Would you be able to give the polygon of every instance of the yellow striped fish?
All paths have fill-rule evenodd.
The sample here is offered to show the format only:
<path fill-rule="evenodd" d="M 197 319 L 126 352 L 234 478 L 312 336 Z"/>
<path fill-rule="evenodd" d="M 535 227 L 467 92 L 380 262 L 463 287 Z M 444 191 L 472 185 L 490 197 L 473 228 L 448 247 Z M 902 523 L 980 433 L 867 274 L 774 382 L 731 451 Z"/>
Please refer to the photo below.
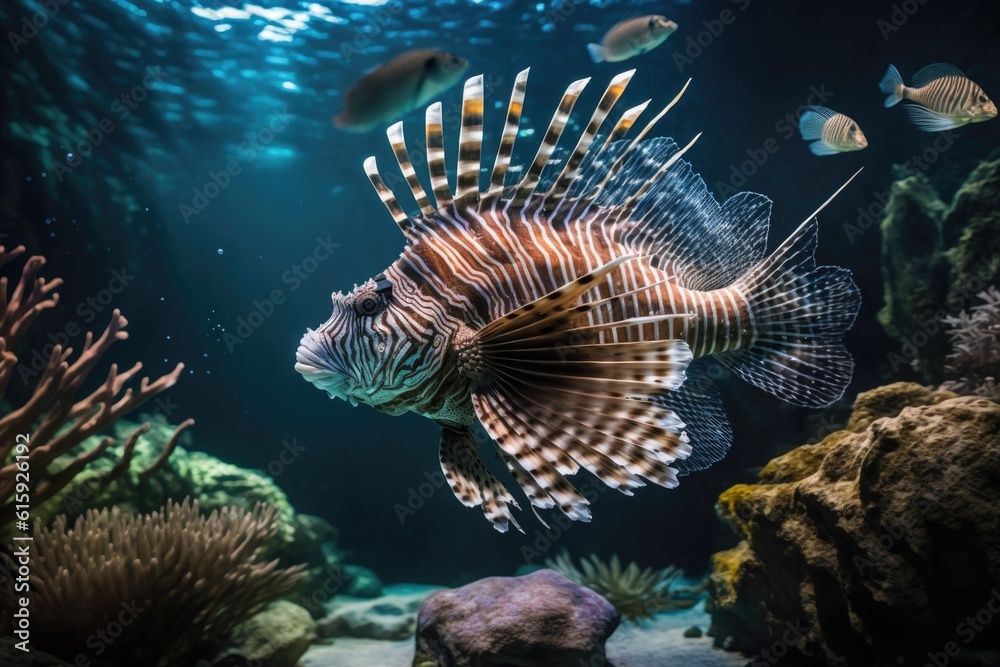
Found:
<path fill-rule="evenodd" d="M 800 115 L 799 128 L 803 139 L 811 142 L 808 147 L 812 153 L 820 156 L 852 151 L 862 150 L 868 146 L 867 139 L 856 122 L 846 115 L 821 106 L 810 106 Z"/>
<path fill-rule="evenodd" d="M 882 92 L 888 95 L 884 105 L 890 108 L 904 99 L 912 100 L 916 105 L 907 105 L 906 109 L 911 121 L 923 130 L 931 132 L 948 130 L 972 123 L 985 121 L 997 117 L 997 108 L 980 86 L 969 79 L 957 68 L 949 64 L 938 63 L 926 66 L 913 76 L 913 86 L 906 86 L 898 70 L 891 64 L 879 85 Z"/>
<path fill-rule="evenodd" d="M 589 500 L 567 478 L 583 470 L 626 495 L 649 482 L 672 489 L 680 476 L 710 465 L 725 455 L 733 437 L 719 397 L 702 365 L 710 356 L 748 382 L 795 405 L 823 407 L 840 398 L 852 376 L 853 360 L 841 342 L 859 310 L 860 296 L 848 270 L 815 266 L 818 220 L 811 214 L 771 255 L 765 254 L 771 200 L 753 193 L 737 194 L 720 206 L 682 156 L 696 139 L 681 148 L 668 138 L 647 138 L 655 123 L 677 104 L 687 86 L 631 140 L 625 139 L 649 102 L 627 109 L 614 122 L 607 120 L 635 70 L 614 77 L 578 138 L 566 150 L 556 150 L 587 78 L 569 85 L 530 164 L 523 170 L 510 167 L 528 76 L 527 69 L 516 77 L 492 171 L 481 180 L 484 96 L 483 76 L 465 82 L 454 189 L 447 176 L 440 102 L 427 108 L 421 159 L 427 159 L 429 193 L 411 162 L 401 121 L 387 130 L 396 163 L 419 212 L 408 213 L 382 178 L 374 156 L 364 162 L 368 178 L 407 241 L 401 256 L 383 272 L 347 293 L 334 293 L 332 317 L 301 338 L 295 369 L 328 395 L 395 415 L 413 410 L 440 425 L 439 464 L 454 494 L 467 507 L 480 507 L 497 531 L 519 526 L 512 513 L 519 503 L 483 460 L 493 449 L 535 509 L 556 509 L 572 520 L 590 521 Z"/>

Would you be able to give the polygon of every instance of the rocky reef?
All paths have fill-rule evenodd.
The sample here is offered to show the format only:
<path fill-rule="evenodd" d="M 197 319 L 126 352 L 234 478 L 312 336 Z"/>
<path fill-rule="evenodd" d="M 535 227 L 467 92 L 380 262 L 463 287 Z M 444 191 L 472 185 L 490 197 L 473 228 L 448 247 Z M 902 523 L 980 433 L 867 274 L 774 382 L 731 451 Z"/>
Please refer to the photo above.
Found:
<path fill-rule="evenodd" d="M 769 462 L 759 474 L 759 483 L 733 486 L 719 497 L 717 510 L 742 539 L 738 546 L 713 556 L 709 603 L 715 644 L 790 664 L 863 665 L 923 664 L 935 658 L 1000 660 L 1000 618 L 1000 459 L 1000 406 L 987 400 L 927 389 L 916 384 L 897 383 L 859 394 L 847 425 L 815 445 L 805 445 Z"/>
<path fill-rule="evenodd" d="M 900 341 L 901 348 L 889 356 L 889 372 L 894 376 L 909 365 L 917 370 L 926 382 L 937 383 L 941 381 L 949 346 L 944 320 L 971 306 L 980 292 L 989 285 L 997 283 L 1000 275 L 1000 161 L 981 163 L 968 177 L 949 204 L 943 202 L 924 174 L 907 176 L 893 184 L 882 222 L 882 268 L 885 304 L 878 317 L 886 332 Z"/>
<path fill-rule="evenodd" d="M 98 656 L 110 665 L 135 663 L 159 667 L 188 664 L 219 651 L 231 630 L 289 590 L 301 575 L 301 568 L 276 569 L 276 562 L 262 562 L 258 546 L 277 529 L 275 509 L 258 504 L 250 513 L 238 508 L 224 508 L 204 517 L 196 501 L 184 500 L 147 515 L 126 514 L 117 509 L 91 510 L 71 524 L 60 516 L 49 529 L 35 522 L 33 567 L 30 577 L 31 645 L 73 662 Z M 13 618 L 13 610 L 4 608 L 4 623 Z"/>

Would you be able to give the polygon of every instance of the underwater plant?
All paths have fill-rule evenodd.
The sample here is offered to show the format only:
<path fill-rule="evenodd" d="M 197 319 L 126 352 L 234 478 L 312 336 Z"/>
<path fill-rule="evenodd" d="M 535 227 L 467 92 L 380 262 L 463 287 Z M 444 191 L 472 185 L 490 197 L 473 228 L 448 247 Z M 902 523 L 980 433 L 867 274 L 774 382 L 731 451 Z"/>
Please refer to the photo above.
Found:
<path fill-rule="evenodd" d="M 606 564 L 593 554 L 588 558 L 581 558 L 579 569 L 567 552 L 563 552 L 554 559 L 546 559 L 546 567 L 556 571 L 578 584 L 582 585 L 600 594 L 615 607 L 625 620 L 635 622 L 652 617 L 659 612 L 692 607 L 697 601 L 692 599 L 678 599 L 673 596 L 671 588 L 678 578 L 683 576 L 683 571 L 673 566 L 660 570 L 649 568 L 641 570 L 635 562 L 631 562 L 623 569 L 619 557 L 614 554 Z"/>
<path fill-rule="evenodd" d="M 72 359 L 73 349 L 59 344 L 53 346 L 44 368 L 37 373 L 21 374 L 26 379 L 38 375 L 33 392 L 25 403 L 0 417 L 0 527 L 13 520 L 17 503 L 39 505 L 60 491 L 86 466 L 97 458 L 115 442 L 113 438 L 104 438 L 95 448 L 79 453 L 55 471 L 49 469 L 52 463 L 89 437 L 103 432 L 126 414 L 173 385 L 185 366 L 181 362 L 169 373 L 152 382 L 145 376 L 137 388 L 127 386 L 142 368 L 140 361 L 121 373 L 113 363 L 103 384 L 85 397 L 77 398 L 77 392 L 113 342 L 127 339 L 127 319 L 116 308 L 105 331 L 97 339 L 88 331 L 80 354 Z M 45 263 L 44 257 L 34 256 L 27 259 L 14 289 L 8 293 L 8 277 L 0 278 L 0 395 L 2 399 L 20 361 L 13 350 L 21 341 L 39 314 L 59 303 L 56 290 L 62 283 L 61 279 L 47 280 L 37 275 Z M 136 429 L 126 438 L 122 456 L 104 481 L 110 481 L 128 469 L 136 440 L 150 428 L 148 422 Z M 169 457 L 180 433 L 194 422 L 189 419 L 179 425 L 159 458 L 141 476 L 146 479 L 157 471 Z M 26 250 L 21 245 L 9 251 L 0 245 L 0 267 L 19 257 Z M 29 475 L 31 485 L 19 487 Z"/>
<path fill-rule="evenodd" d="M 972 307 L 970 312 L 962 311 L 958 316 L 944 318 L 944 322 L 951 327 L 949 334 L 953 348 L 947 359 L 946 370 L 960 379 L 943 382 L 942 388 L 961 394 L 982 396 L 995 401 L 1000 400 L 1000 291 L 993 285 L 976 296 L 984 303 Z"/>
<path fill-rule="evenodd" d="M 277 561 L 257 562 L 258 548 L 277 531 L 275 509 L 258 503 L 251 511 L 229 506 L 203 517 L 196 500 L 185 499 L 182 503 L 171 502 L 159 511 L 147 515 L 123 513 L 117 508 L 89 511 L 70 527 L 61 515 L 49 529 L 36 522 L 34 532 L 35 553 L 31 578 L 32 645 L 59 657 L 100 655 L 102 664 L 164 667 L 194 664 L 199 658 L 210 658 L 223 648 L 231 630 L 293 587 L 302 575 L 302 565 L 278 570 Z"/>

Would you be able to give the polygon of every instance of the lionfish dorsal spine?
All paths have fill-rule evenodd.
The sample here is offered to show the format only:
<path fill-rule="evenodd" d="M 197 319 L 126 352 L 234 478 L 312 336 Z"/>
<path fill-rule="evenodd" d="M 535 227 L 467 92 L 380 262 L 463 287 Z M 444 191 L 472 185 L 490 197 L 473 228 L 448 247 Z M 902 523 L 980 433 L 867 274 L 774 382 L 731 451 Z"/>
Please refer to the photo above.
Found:
<path fill-rule="evenodd" d="M 604 122 L 614 106 L 624 92 L 636 70 L 634 69 L 620 74 L 613 78 L 598 104 L 578 142 L 552 187 L 545 195 L 547 202 L 560 202 L 566 194 L 579 173 L 580 167 L 589 151 L 592 144 Z"/>
<path fill-rule="evenodd" d="M 446 208 L 453 203 L 453 196 L 447 178 L 444 147 L 443 130 L 442 106 L 439 101 L 427 107 L 425 118 L 426 138 L 426 147 L 429 177 L 438 209 Z"/>
<path fill-rule="evenodd" d="M 692 79 L 689 78 L 674 98 L 652 119 L 648 122 L 644 128 L 629 144 L 621 153 L 606 173 L 602 180 L 591 193 L 587 193 L 588 198 L 593 198 L 597 196 L 610 179 L 616 175 L 626 160 L 660 119 L 664 116 L 679 102 L 689 86 Z M 637 119 L 638 115 L 632 122 Z"/>
<path fill-rule="evenodd" d="M 504 208 L 540 207 L 561 217 L 574 214 L 578 206 L 589 207 L 657 122 L 678 103 L 690 84 L 690 78 L 680 91 L 615 158 L 596 184 L 570 196 L 601 129 L 636 71 L 623 72 L 612 79 L 562 168 L 544 192 L 538 188 L 544 169 L 549 163 L 576 103 L 590 79 L 577 80 L 567 87 L 530 165 L 519 180 L 506 191 L 506 183 L 516 138 L 519 134 L 529 68 L 516 76 L 507 110 L 506 120 L 487 188 L 480 190 L 485 85 L 482 75 L 470 78 L 464 86 L 458 157 L 456 188 L 453 193 L 448 180 L 444 146 L 442 105 L 439 101 L 427 107 L 425 118 L 425 145 L 427 166 L 433 200 L 422 186 L 406 147 L 402 120 L 387 128 L 387 136 L 399 167 L 420 211 L 420 217 L 412 218 L 407 215 L 392 191 L 380 177 L 374 156 L 365 161 L 365 171 L 390 214 L 409 240 L 415 240 L 433 228 L 435 214 L 452 206 L 458 211 L 492 206 L 496 199 L 503 199 Z M 625 137 L 648 105 L 648 100 L 625 111 L 596 152 L 603 153 L 615 142 Z M 675 155 L 624 204 L 616 206 L 616 217 L 626 216 L 632 206 L 692 145 L 693 141 Z M 569 201 L 569 211 L 560 210 Z"/>
<path fill-rule="evenodd" d="M 366 159 L 364 163 L 364 168 L 365 172 L 384 205 L 397 225 L 405 234 L 409 234 L 410 228 L 409 218 L 400 205 L 391 189 L 385 184 L 380 175 L 378 170 L 376 158 L 372 156 Z"/>
<path fill-rule="evenodd" d="M 507 171 L 510 164 L 514 145 L 519 129 L 526 89 L 527 78 L 530 70 L 526 69 L 517 74 L 508 107 L 505 125 L 491 175 L 489 188 L 486 194 L 487 198 L 500 197 L 503 192 Z"/>
<path fill-rule="evenodd" d="M 702 135 L 700 132 L 688 142 L 689 143 L 675 153 L 661 165 L 653 177 L 645 181 L 621 206 L 622 214 L 629 212 L 640 198 L 646 193 L 650 186 L 657 182 L 672 166 L 678 162 L 685 153 L 693 147 L 693 146 Z"/>
<path fill-rule="evenodd" d="M 435 210 L 426 192 L 420 182 L 408 153 L 405 141 L 403 126 L 403 122 L 399 121 L 387 129 L 387 136 L 401 171 L 423 216 L 431 216 Z"/>
<path fill-rule="evenodd" d="M 621 139 L 627 134 L 638 118 L 646 109 L 652 100 L 650 99 L 629 109 L 624 113 L 616 124 L 613 130 L 608 136 L 605 142 L 599 150 L 604 151 L 612 144 Z"/>
<path fill-rule="evenodd" d="M 457 173 L 457 181 L 455 202 L 458 209 L 477 205 L 479 201 L 479 179 L 483 133 L 484 93 L 483 76 L 479 75 L 470 79 L 465 83 L 462 106 Z"/>
<path fill-rule="evenodd" d="M 576 102 L 583 90 L 590 81 L 590 77 L 573 82 L 566 90 L 552 118 L 532 163 L 517 186 L 513 197 L 512 204 L 515 208 L 523 205 L 534 192 L 542 171 L 555 149 L 560 137 L 564 131 Z"/>

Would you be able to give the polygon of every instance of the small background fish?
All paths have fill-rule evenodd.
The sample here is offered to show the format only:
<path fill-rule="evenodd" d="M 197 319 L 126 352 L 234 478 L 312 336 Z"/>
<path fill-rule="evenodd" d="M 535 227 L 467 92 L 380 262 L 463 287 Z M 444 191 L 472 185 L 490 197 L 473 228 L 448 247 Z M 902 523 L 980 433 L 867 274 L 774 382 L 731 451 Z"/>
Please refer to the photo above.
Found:
<path fill-rule="evenodd" d="M 457 56 L 434 49 L 411 50 L 399 55 L 365 75 L 346 92 L 344 97 L 345 109 L 333 121 L 338 128 L 361 132 L 369 131 L 378 125 L 390 123 L 415 108 L 422 106 L 460 81 L 468 67 L 468 61 Z"/>
<path fill-rule="evenodd" d="M 588 51 L 592 60 L 596 63 L 603 62 L 619 62 L 647 52 L 663 43 L 678 27 L 676 23 L 658 15 L 649 15 L 625 20 L 617 24 L 606 33 L 601 44 L 588 44 Z"/>
<path fill-rule="evenodd" d="M 997 108 L 980 86 L 969 79 L 956 67 L 942 63 L 927 65 L 913 76 L 913 86 L 906 86 L 898 70 L 891 64 L 879 85 L 882 92 L 890 95 L 885 101 L 885 107 L 894 106 L 904 99 L 912 100 L 917 105 L 907 105 L 906 110 L 910 118 L 920 129 L 932 132 L 948 130 L 970 123 L 981 122 L 997 116 Z"/>
<path fill-rule="evenodd" d="M 848 116 L 822 106 L 809 106 L 801 116 L 799 122 L 799 128 L 803 139 L 811 142 L 808 149 L 815 155 L 829 155 L 837 153 L 861 150 L 868 146 L 867 139 L 856 122 Z"/>

